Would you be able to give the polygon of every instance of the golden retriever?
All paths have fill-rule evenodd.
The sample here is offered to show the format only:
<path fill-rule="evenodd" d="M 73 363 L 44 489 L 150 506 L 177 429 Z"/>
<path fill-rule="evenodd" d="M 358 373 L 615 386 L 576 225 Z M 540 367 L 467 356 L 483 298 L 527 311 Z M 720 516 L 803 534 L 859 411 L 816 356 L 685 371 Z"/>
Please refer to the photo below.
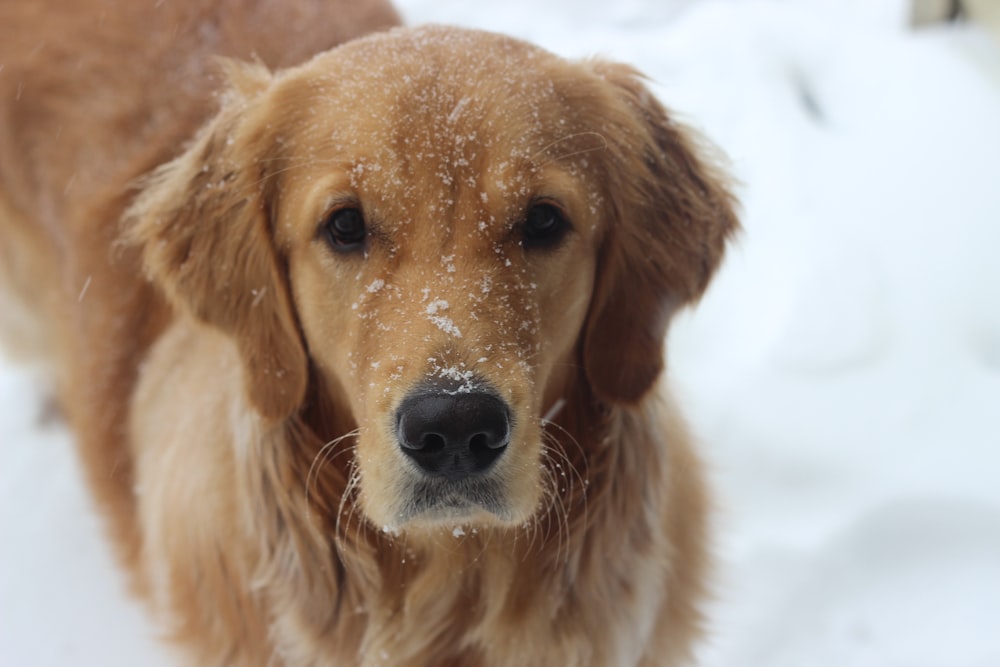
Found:
<path fill-rule="evenodd" d="M 701 296 L 738 224 L 727 184 L 688 132 L 669 117 L 632 68 L 600 61 L 569 62 L 521 41 L 482 32 L 439 27 L 396 29 L 333 45 L 399 23 L 392 8 L 378 0 L 359 2 L 169 0 L 136 2 L 6 0 L 0 7 L 0 277 L 4 336 L 11 348 L 47 359 L 92 489 L 136 588 L 170 638 L 187 651 L 184 665 L 580 666 L 677 665 L 689 660 L 705 583 L 707 498 L 699 462 L 677 410 L 659 385 L 666 329 L 673 313 Z"/>

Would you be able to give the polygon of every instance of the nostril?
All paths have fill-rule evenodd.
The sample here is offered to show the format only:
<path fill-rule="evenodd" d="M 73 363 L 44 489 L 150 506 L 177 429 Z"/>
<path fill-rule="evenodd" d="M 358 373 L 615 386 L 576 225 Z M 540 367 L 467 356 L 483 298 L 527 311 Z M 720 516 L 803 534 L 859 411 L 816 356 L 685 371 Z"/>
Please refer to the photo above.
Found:
<path fill-rule="evenodd" d="M 431 453 L 439 451 L 445 448 L 446 444 L 446 439 L 442 434 L 434 432 L 428 432 L 406 435 L 400 439 L 401 446 L 405 449 L 414 451 Z"/>
<path fill-rule="evenodd" d="M 506 431 L 502 434 L 493 432 L 487 433 L 481 432 L 473 435 L 468 442 L 468 452 L 475 469 L 486 470 L 503 452 L 507 443 Z"/>
<path fill-rule="evenodd" d="M 488 452 L 503 449 L 507 445 L 506 433 L 492 433 L 481 432 L 473 435 L 469 441 L 469 448 L 474 452 Z"/>
<path fill-rule="evenodd" d="M 470 448 L 474 451 L 481 451 L 489 448 L 487 444 L 487 435 L 484 433 L 478 433 L 473 435 L 469 443 Z"/>
<path fill-rule="evenodd" d="M 435 433 L 426 433 L 420 442 L 419 450 L 430 453 L 436 452 L 445 449 L 445 439 L 441 434 Z"/>

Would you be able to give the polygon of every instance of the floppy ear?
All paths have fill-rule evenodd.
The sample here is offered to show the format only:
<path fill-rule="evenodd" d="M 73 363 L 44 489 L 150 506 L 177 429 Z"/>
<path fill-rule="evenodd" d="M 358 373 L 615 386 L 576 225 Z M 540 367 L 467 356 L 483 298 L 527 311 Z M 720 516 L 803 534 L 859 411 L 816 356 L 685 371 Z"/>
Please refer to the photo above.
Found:
<path fill-rule="evenodd" d="M 276 201 L 274 142 L 269 137 L 261 105 L 252 104 L 271 79 L 269 73 L 260 66 L 239 66 L 230 63 L 225 66 L 233 88 L 219 111 L 187 151 L 152 174 L 126 216 L 126 240 L 142 245 L 146 272 L 176 307 L 233 338 L 242 359 L 248 400 L 264 418 L 277 421 L 291 416 L 302 402 L 307 383 L 307 360 L 291 304 L 283 262 L 274 244 L 272 212 Z"/>
<path fill-rule="evenodd" d="M 700 154 L 694 133 L 676 124 L 642 83 L 640 74 L 627 66 L 597 62 L 591 67 L 612 89 L 603 127 L 608 138 L 607 197 L 611 205 L 611 218 L 599 257 L 598 276 L 585 331 L 583 354 L 586 373 L 599 398 L 612 403 L 635 403 L 650 389 L 662 370 L 664 337 L 671 316 L 679 308 L 700 298 L 722 257 L 726 240 L 740 227 L 734 211 L 735 201 L 722 174 Z"/>

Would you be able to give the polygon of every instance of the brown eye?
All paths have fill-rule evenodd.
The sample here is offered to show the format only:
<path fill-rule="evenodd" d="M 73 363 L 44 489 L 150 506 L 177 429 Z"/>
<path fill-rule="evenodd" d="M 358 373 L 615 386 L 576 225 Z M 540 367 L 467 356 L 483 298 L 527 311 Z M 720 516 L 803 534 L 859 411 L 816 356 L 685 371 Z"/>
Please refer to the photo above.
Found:
<path fill-rule="evenodd" d="M 363 214 L 359 208 L 342 208 L 331 213 L 324 224 L 323 233 L 327 241 L 336 252 L 350 252 L 364 248 L 367 232 Z"/>
<path fill-rule="evenodd" d="M 523 226 L 523 239 L 524 247 L 528 249 L 545 249 L 555 247 L 572 227 L 560 209 L 556 205 L 545 203 L 531 205 L 526 214 Z"/>

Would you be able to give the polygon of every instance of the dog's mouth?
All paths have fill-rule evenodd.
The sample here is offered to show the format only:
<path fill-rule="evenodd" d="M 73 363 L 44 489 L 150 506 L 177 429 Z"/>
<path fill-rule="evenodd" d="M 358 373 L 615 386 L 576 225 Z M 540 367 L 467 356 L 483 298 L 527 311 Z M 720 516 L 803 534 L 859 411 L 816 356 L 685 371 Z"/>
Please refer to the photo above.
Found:
<path fill-rule="evenodd" d="M 491 477 L 481 477 L 459 480 L 419 479 L 413 481 L 409 496 L 409 501 L 404 504 L 399 517 L 401 523 L 421 522 L 436 523 L 453 523 L 486 518 L 505 522 L 511 520 L 511 513 L 501 482 Z"/>

